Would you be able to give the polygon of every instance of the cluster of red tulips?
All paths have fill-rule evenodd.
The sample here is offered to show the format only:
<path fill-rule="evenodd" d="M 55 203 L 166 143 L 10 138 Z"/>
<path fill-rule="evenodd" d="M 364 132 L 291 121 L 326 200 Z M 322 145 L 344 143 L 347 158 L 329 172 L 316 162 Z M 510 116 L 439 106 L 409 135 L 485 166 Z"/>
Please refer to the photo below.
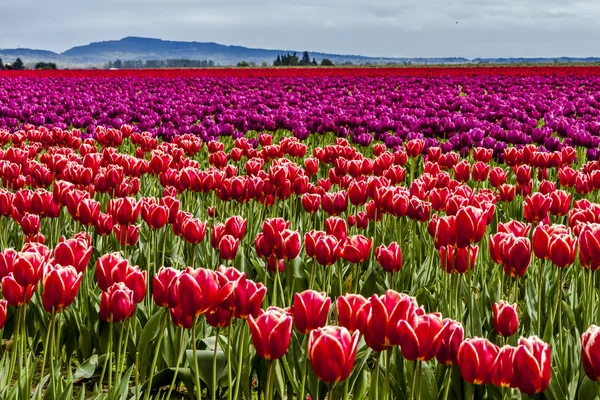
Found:
<path fill-rule="evenodd" d="M 13 345 L 0 347 L 0 361 L 7 371 L 0 380 L 0 396 L 70 398 L 90 390 L 99 398 L 169 398 L 175 394 L 235 399 L 263 395 L 267 398 L 356 398 L 389 399 L 514 398 L 520 394 L 550 399 L 595 396 L 600 373 L 600 349 L 596 343 L 600 313 L 597 271 L 600 267 L 600 205 L 593 203 L 600 187 L 600 162 L 585 162 L 581 149 L 568 147 L 550 153 L 529 145 L 504 150 L 506 165 L 495 162 L 491 149 L 477 148 L 462 157 L 413 138 L 392 151 L 380 143 L 359 149 L 343 138 L 311 136 L 305 143 L 278 133 L 203 143 L 197 136 L 183 135 L 168 143 L 124 125 L 120 130 L 98 128 L 94 139 L 82 139 L 80 132 L 27 126 L 21 131 L 0 133 L 0 220 L 5 228 L 0 231 L 0 325 L 3 339 Z"/>

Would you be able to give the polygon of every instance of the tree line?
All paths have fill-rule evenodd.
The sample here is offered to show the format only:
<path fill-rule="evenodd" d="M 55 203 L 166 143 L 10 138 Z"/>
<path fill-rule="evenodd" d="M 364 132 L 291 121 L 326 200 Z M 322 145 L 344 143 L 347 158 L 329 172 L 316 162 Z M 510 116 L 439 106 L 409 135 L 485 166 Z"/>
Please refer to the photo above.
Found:
<path fill-rule="evenodd" d="M 24 70 L 26 69 L 25 65 L 21 59 L 17 58 L 12 64 L 9 63 L 5 65 L 0 57 L 0 70 Z M 42 61 L 35 64 L 34 69 L 37 70 L 54 70 L 58 69 L 56 63 L 50 62 L 42 62 Z"/>
<path fill-rule="evenodd" d="M 211 67 L 215 66 L 215 62 L 211 60 L 174 59 L 158 60 L 124 60 L 117 59 L 117 60 L 108 62 L 105 66 L 106 69 L 116 68 L 117 69 L 139 69 L 176 68 L 194 68 Z"/>
<path fill-rule="evenodd" d="M 308 52 L 304 51 L 301 58 L 298 57 L 296 52 L 292 53 L 293 54 L 288 53 L 280 55 L 278 53 L 277 58 L 273 61 L 273 66 L 308 66 L 312 65 L 314 66 L 318 65 L 317 61 L 313 56 L 312 61 Z M 324 58 L 319 65 L 323 66 L 332 66 L 334 65 L 332 61 L 328 59 Z"/>

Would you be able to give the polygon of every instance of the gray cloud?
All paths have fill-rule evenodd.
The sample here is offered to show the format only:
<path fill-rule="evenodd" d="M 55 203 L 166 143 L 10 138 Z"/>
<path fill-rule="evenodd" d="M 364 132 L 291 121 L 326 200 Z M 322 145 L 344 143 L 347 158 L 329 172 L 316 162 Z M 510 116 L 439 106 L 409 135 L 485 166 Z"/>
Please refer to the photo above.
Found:
<path fill-rule="evenodd" d="M 128 36 L 143 36 L 174 40 L 207 41 L 263 48 L 290 49 L 376 56 L 414 57 L 453 56 L 478 57 L 519 56 L 539 57 L 576 56 L 598 56 L 596 50 L 600 34 L 600 2 L 593 0 L 566 2 L 562 0 L 369 0 L 211 0 L 85 0 L 56 0 L 49 3 L 38 0 L 0 0 L 0 48 L 27 47 L 63 51 L 73 46 Z"/>

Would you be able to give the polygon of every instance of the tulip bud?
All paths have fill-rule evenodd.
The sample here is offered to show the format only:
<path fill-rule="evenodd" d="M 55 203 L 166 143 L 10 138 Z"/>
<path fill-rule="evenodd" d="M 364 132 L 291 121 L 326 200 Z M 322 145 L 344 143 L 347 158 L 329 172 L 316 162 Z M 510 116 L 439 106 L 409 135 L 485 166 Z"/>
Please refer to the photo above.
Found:
<path fill-rule="evenodd" d="M 215 305 L 218 297 L 219 285 L 217 274 L 213 271 L 201 268 L 195 269 L 189 268 L 182 272 L 177 281 L 176 290 L 178 301 L 183 313 L 190 316 L 195 317 L 206 312 Z"/>
<path fill-rule="evenodd" d="M 347 295 L 337 297 L 336 306 L 338 318 L 338 325 L 345 327 L 352 333 L 356 331 L 363 332 L 370 312 L 370 302 L 362 296 L 358 294 L 347 294 Z"/>
<path fill-rule="evenodd" d="M 498 303 L 493 303 L 493 322 L 496 333 L 504 337 L 509 337 L 516 333 L 519 325 L 517 310 L 518 304 L 510 304 L 503 300 Z"/>
<path fill-rule="evenodd" d="M 312 367 L 319 379 L 326 383 L 339 382 L 343 381 L 349 377 L 352 371 L 358 346 L 360 335 L 358 331 L 351 334 L 345 327 L 327 326 L 312 331 L 310 335 L 308 347 L 308 354 Z"/>
<path fill-rule="evenodd" d="M 307 290 L 303 292 L 294 294 L 293 316 L 295 328 L 302 334 L 306 334 L 315 329 L 320 328 L 326 325 L 331 303 L 331 299 L 327 297 L 325 292 L 319 293 L 313 290 Z"/>
<path fill-rule="evenodd" d="M 103 321 L 107 322 L 118 323 L 124 319 L 129 318 L 135 313 L 136 308 L 136 304 L 134 300 L 134 294 L 124 283 L 120 282 L 113 285 L 106 291 L 102 292 L 100 302 L 100 316 Z"/>
<path fill-rule="evenodd" d="M 350 262 L 355 264 L 363 262 L 370 256 L 373 239 L 368 239 L 362 235 L 356 235 L 348 238 L 344 243 L 340 251 L 340 256 L 346 260 Z"/>
<path fill-rule="evenodd" d="M 248 318 L 248 323 L 250 330 L 254 347 L 258 356 L 268 360 L 276 360 L 281 358 L 286 352 L 289 346 L 292 332 L 292 318 L 282 309 L 275 307 L 270 307 L 255 319 L 251 314 Z"/>
<path fill-rule="evenodd" d="M 423 361 L 429 361 L 436 355 L 442 343 L 441 341 L 444 326 L 440 315 L 432 314 L 419 315 L 410 321 L 405 320 L 401 320 L 399 324 L 400 342 L 402 353 L 405 359 L 412 361 L 418 360 Z"/>
<path fill-rule="evenodd" d="M 516 386 L 522 393 L 530 395 L 543 392 L 548 388 L 551 377 L 551 359 L 550 346 L 536 336 L 528 338 L 520 338 L 515 352 L 513 358 L 514 380 Z"/>
<path fill-rule="evenodd" d="M 79 289 L 82 278 L 82 273 L 77 271 L 73 266 L 65 266 L 57 265 L 44 275 L 43 285 L 44 289 L 42 295 L 42 302 L 44 309 L 48 312 L 60 312 L 74 301 Z"/>
<path fill-rule="evenodd" d="M 515 388 L 516 386 L 514 374 L 513 361 L 514 355 L 516 351 L 516 348 L 511 346 L 503 346 L 499 351 L 491 371 L 491 380 L 493 384 L 499 387 L 508 387 Z"/>
<path fill-rule="evenodd" d="M 4 326 L 6 322 L 7 316 L 7 310 L 8 302 L 5 300 L 0 300 L 0 328 L 1 330 Z"/>
<path fill-rule="evenodd" d="M 464 331 L 462 325 L 458 322 L 451 319 L 443 319 L 444 327 L 440 339 L 440 346 L 436 355 L 436 358 L 441 365 L 458 365 L 458 353 L 461 342 L 462 343 L 464 336 Z"/>
<path fill-rule="evenodd" d="M 589 379 L 595 382 L 600 381 L 600 339 L 599 341 L 600 328 L 596 325 L 591 325 L 586 332 L 581 335 L 581 349 L 583 367 L 586 374 Z"/>
<path fill-rule="evenodd" d="M 402 254 L 400 246 L 396 242 L 392 242 L 388 247 L 382 245 L 376 248 L 376 252 L 375 253 L 376 259 L 385 272 L 399 272 L 402 268 Z"/>
<path fill-rule="evenodd" d="M 152 284 L 152 295 L 155 302 L 159 307 L 169 307 L 168 294 L 169 288 L 179 274 L 179 271 L 171 267 L 166 267 L 162 266 L 159 270 L 153 277 Z"/>
<path fill-rule="evenodd" d="M 486 339 L 475 337 L 466 340 L 460 345 L 458 355 L 458 364 L 460 368 L 461 375 L 466 382 L 478 385 L 483 385 L 488 384 L 491 380 L 491 371 L 499 351 L 499 347 Z"/>

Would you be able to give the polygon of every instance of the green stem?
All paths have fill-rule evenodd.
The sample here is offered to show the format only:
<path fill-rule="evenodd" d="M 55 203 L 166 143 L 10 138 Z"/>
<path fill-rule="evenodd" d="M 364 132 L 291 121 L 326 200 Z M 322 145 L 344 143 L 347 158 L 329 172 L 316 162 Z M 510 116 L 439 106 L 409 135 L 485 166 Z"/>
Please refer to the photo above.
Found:
<path fill-rule="evenodd" d="M 233 392 L 232 381 L 231 353 L 232 347 L 231 348 L 232 334 L 232 328 L 233 320 L 232 314 L 230 311 L 227 339 L 227 356 L 228 378 L 228 389 L 229 399 L 231 400 Z"/>
<path fill-rule="evenodd" d="M 390 374 L 390 369 L 391 357 L 393 349 L 392 347 L 389 347 L 386 352 L 386 369 L 385 374 L 384 393 L 384 397 L 383 395 L 384 400 L 386 400 L 389 398 Z"/>
<path fill-rule="evenodd" d="M 537 316 L 538 320 L 537 321 L 537 334 L 543 337 L 543 333 L 541 331 L 541 322 L 542 318 L 541 311 L 542 307 L 541 306 L 542 301 L 543 285 L 543 268 L 544 260 L 540 260 L 539 265 L 538 288 L 538 293 Z"/>
<path fill-rule="evenodd" d="M 242 340 L 238 342 L 238 355 L 237 362 L 236 379 L 234 395 L 233 399 L 236 400 L 238 399 L 239 389 L 240 389 L 242 366 L 242 361 L 244 354 L 245 349 L 246 351 L 248 337 L 247 333 L 247 329 L 244 324 L 241 324 L 241 330 Z"/>
<path fill-rule="evenodd" d="M 420 400 L 421 394 L 421 389 L 422 369 L 422 361 L 417 361 L 418 369 L 417 375 L 418 374 L 417 378 L 416 397 L 417 400 Z"/>
<path fill-rule="evenodd" d="M 329 386 L 327 400 L 333 400 L 333 383 L 330 383 Z M 271 399 L 269 396 L 267 399 Z"/>
<path fill-rule="evenodd" d="M 348 400 L 349 396 L 349 379 L 348 377 L 345 381 L 344 388 L 343 400 Z"/>
<path fill-rule="evenodd" d="M 447 367 L 446 366 L 446 371 L 445 376 L 446 374 L 445 380 L 446 384 L 445 385 L 443 400 L 447 400 L 448 399 L 449 391 L 451 384 L 451 366 Z"/>
<path fill-rule="evenodd" d="M 557 295 L 557 301 L 555 314 L 558 319 L 558 326 L 559 342 L 562 348 L 562 322 L 561 313 L 562 291 L 562 285 L 563 269 L 559 268 L 558 278 Z"/>
<path fill-rule="evenodd" d="M 143 399 L 149 399 L 153 378 L 154 372 L 160 351 L 161 346 L 167 321 L 168 313 L 165 309 L 163 319 L 161 323 L 161 327 L 159 331 L 159 336 L 157 345 L 154 354 L 149 374 L 148 382 L 146 391 Z"/>
<path fill-rule="evenodd" d="M 304 344 L 303 348 L 304 348 L 306 352 L 303 360 L 302 367 L 302 378 L 300 390 L 300 394 L 298 398 L 300 400 L 304 400 L 305 389 L 306 377 L 307 373 L 306 373 L 308 358 L 308 342 L 306 336 L 305 336 L 303 340 Z"/>
<path fill-rule="evenodd" d="M 273 377 L 275 369 L 276 364 L 276 360 L 271 360 L 267 362 L 269 363 L 267 379 L 266 388 L 266 399 L 273 399 L 273 389 L 272 391 L 273 385 Z"/>
<path fill-rule="evenodd" d="M 44 346 L 44 352 L 41 369 L 40 376 L 40 386 L 38 394 L 38 399 L 42 399 L 42 388 L 41 386 L 43 381 L 46 359 L 46 357 L 49 353 L 49 344 L 51 340 L 51 336 L 53 335 L 55 315 L 55 309 L 53 308 L 51 316 L 50 323 Z M 53 376 L 52 371 L 50 376 Z"/>
<path fill-rule="evenodd" d="M 216 333 L 216 337 L 214 349 L 213 353 L 212 372 L 212 388 L 211 392 L 212 396 L 212 400 L 216 400 L 217 386 L 217 352 L 218 344 L 219 332 L 219 328 L 217 328 Z"/>
<path fill-rule="evenodd" d="M 175 371 L 166 399 L 170 399 L 171 397 L 172 392 L 176 384 L 177 377 L 178 375 L 179 369 L 183 356 L 183 354 L 185 347 L 183 343 L 184 335 L 184 330 L 182 327 L 180 331 L 179 342 L 179 351 L 176 368 Z"/>
<path fill-rule="evenodd" d="M 108 380 L 108 392 L 110 392 L 111 381 L 112 365 L 112 360 L 113 330 L 112 315 L 111 317 L 111 321 L 109 324 L 109 332 L 108 347 L 107 356 L 105 359 L 104 365 L 101 373 L 99 387 L 102 393 L 103 380 L 108 366 L 109 367 Z"/>
<path fill-rule="evenodd" d="M 192 341 L 193 359 L 195 371 L 195 382 L 197 394 L 197 400 L 201 400 L 201 390 L 198 364 L 196 348 L 196 326 L 197 318 L 195 317 L 193 322 L 192 331 Z"/>

